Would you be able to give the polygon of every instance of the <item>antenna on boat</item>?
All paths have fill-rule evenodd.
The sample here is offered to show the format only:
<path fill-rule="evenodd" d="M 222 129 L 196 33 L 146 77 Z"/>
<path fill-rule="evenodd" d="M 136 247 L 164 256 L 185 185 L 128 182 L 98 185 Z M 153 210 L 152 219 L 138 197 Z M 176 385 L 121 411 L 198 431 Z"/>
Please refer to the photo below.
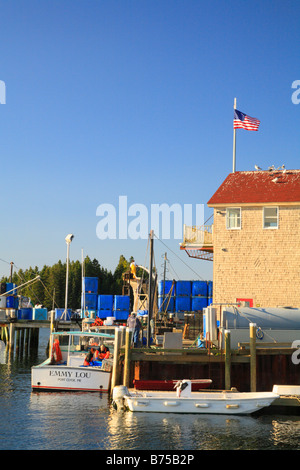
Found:
<path fill-rule="evenodd" d="M 81 317 L 84 318 L 85 308 L 85 299 L 86 301 L 85 293 L 84 282 L 85 272 L 84 265 L 84 261 L 83 248 L 82 250 L 82 295 L 81 312 Z"/>

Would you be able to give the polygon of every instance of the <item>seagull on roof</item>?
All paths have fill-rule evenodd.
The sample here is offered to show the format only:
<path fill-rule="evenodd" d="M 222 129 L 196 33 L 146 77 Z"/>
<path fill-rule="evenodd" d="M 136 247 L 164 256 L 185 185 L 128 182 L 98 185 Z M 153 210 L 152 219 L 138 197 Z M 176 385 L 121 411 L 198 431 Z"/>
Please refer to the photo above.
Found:
<path fill-rule="evenodd" d="M 269 169 L 267 170 L 271 171 L 275 170 L 275 166 L 273 165 L 267 168 Z"/>
<path fill-rule="evenodd" d="M 279 178 L 277 177 L 273 179 L 272 178 L 272 182 L 276 183 L 277 182 Z"/>
<path fill-rule="evenodd" d="M 262 170 L 259 166 L 255 165 L 255 169 L 258 170 Z"/>

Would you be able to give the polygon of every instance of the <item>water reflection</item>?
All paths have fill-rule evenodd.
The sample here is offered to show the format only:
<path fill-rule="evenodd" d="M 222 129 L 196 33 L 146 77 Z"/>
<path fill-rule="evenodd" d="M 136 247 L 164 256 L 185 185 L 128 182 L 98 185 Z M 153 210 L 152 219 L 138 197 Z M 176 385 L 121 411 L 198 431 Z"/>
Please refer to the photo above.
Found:
<path fill-rule="evenodd" d="M 109 441 L 110 449 L 126 449 L 129 442 L 134 443 L 134 449 L 138 449 L 199 450 L 223 449 L 230 448 L 238 441 L 243 440 L 243 436 L 250 436 L 252 431 L 254 435 L 257 424 L 256 420 L 249 416 L 230 416 L 181 414 L 143 413 L 134 413 L 123 411 L 112 410 L 110 414 L 109 425 L 109 431 L 110 437 Z"/>

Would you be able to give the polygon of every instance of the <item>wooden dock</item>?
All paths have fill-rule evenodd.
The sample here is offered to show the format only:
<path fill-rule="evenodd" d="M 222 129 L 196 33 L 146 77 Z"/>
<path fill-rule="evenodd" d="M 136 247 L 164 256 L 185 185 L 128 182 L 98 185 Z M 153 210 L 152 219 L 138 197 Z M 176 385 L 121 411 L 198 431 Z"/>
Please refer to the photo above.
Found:
<path fill-rule="evenodd" d="M 16 320 L 12 321 L 6 320 L 0 322 L 1 339 L 6 344 L 6 348 L 10 355 L 19 354 L 36 354 L 39 343 L 39 334 L 40 328 L 51 328 L 51 321 L 45 320 Z M 76 321 L 70 321 L 66 322 L 61 321 L 55 322 L 59 329 L 75 329 L 78 324 Z"/>
<path fill-rule="evenodd" d="M 229 390 L 232 386 L 241 392 L 256 391 L 271 391 L 276 384 L 300 385 L 299 365 L 292 363 L 292 355 L 295 349 L 277 344 L 275 347 L 257 345 L 254 341 L 236 350 L 220 350 L 216 348 L 200 348 L 191 346 L 192 342 L 185 342 L 182 349 L 164 349 L 160 347 L 140 348 L 132 348 L 130 334 L 126 330 L 126 340 L 125 345 L 120 346 L 118 356 L 118 366 L 112 381 L 112 386 L 122 384 L 129 388 L 133 388 L 133 380 L 199 379 L 212 379 L 212 389 L 218 390 L 223 389 Z M 300 411 L 300 403 L 297 397 L 282 397 L 275 402 L 276 407 L 291 407 Z M 118 351 L 118 339 L 116 345 Z"/>

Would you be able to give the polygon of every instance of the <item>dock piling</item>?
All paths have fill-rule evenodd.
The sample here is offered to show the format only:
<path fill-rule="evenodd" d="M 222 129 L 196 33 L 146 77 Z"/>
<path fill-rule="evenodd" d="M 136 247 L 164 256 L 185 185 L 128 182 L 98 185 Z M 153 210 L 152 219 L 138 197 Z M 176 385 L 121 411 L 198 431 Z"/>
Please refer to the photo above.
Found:
<path fill-rule="evenodd" d="M 231 355 L 230 336 L 230 330 L 225 330 L 225 388 L 226 390 L 230 390 L 231 386 Z"/>
<path fill-rule="evenodd" d="M 249 328 L 250 326 L 250 391 L 252 392 L 256 392 L 256 324 L 254 323 L 250 323 Z"/>
<path fill-rule="evenodd" d="M 123 385 L 127 387 L 129 387 L 130 375 L 130 353 L 131 341 L 132 333 L 129 328 L 126 328 L 126 334 L 125 351 L 124 370 L 123 381 Z"/>
<path fill-rule="evenodd" d="M 121 345 L 122 337 L 122 331 L 119 327 L 115 329 L 115 334 L 114 351 L 113 366 L 111 382 L 111 392 L 112 392 L 115 386 L 119 384 L 119 377 L 120 373 L 119 362 L 119 354 Z"/>

